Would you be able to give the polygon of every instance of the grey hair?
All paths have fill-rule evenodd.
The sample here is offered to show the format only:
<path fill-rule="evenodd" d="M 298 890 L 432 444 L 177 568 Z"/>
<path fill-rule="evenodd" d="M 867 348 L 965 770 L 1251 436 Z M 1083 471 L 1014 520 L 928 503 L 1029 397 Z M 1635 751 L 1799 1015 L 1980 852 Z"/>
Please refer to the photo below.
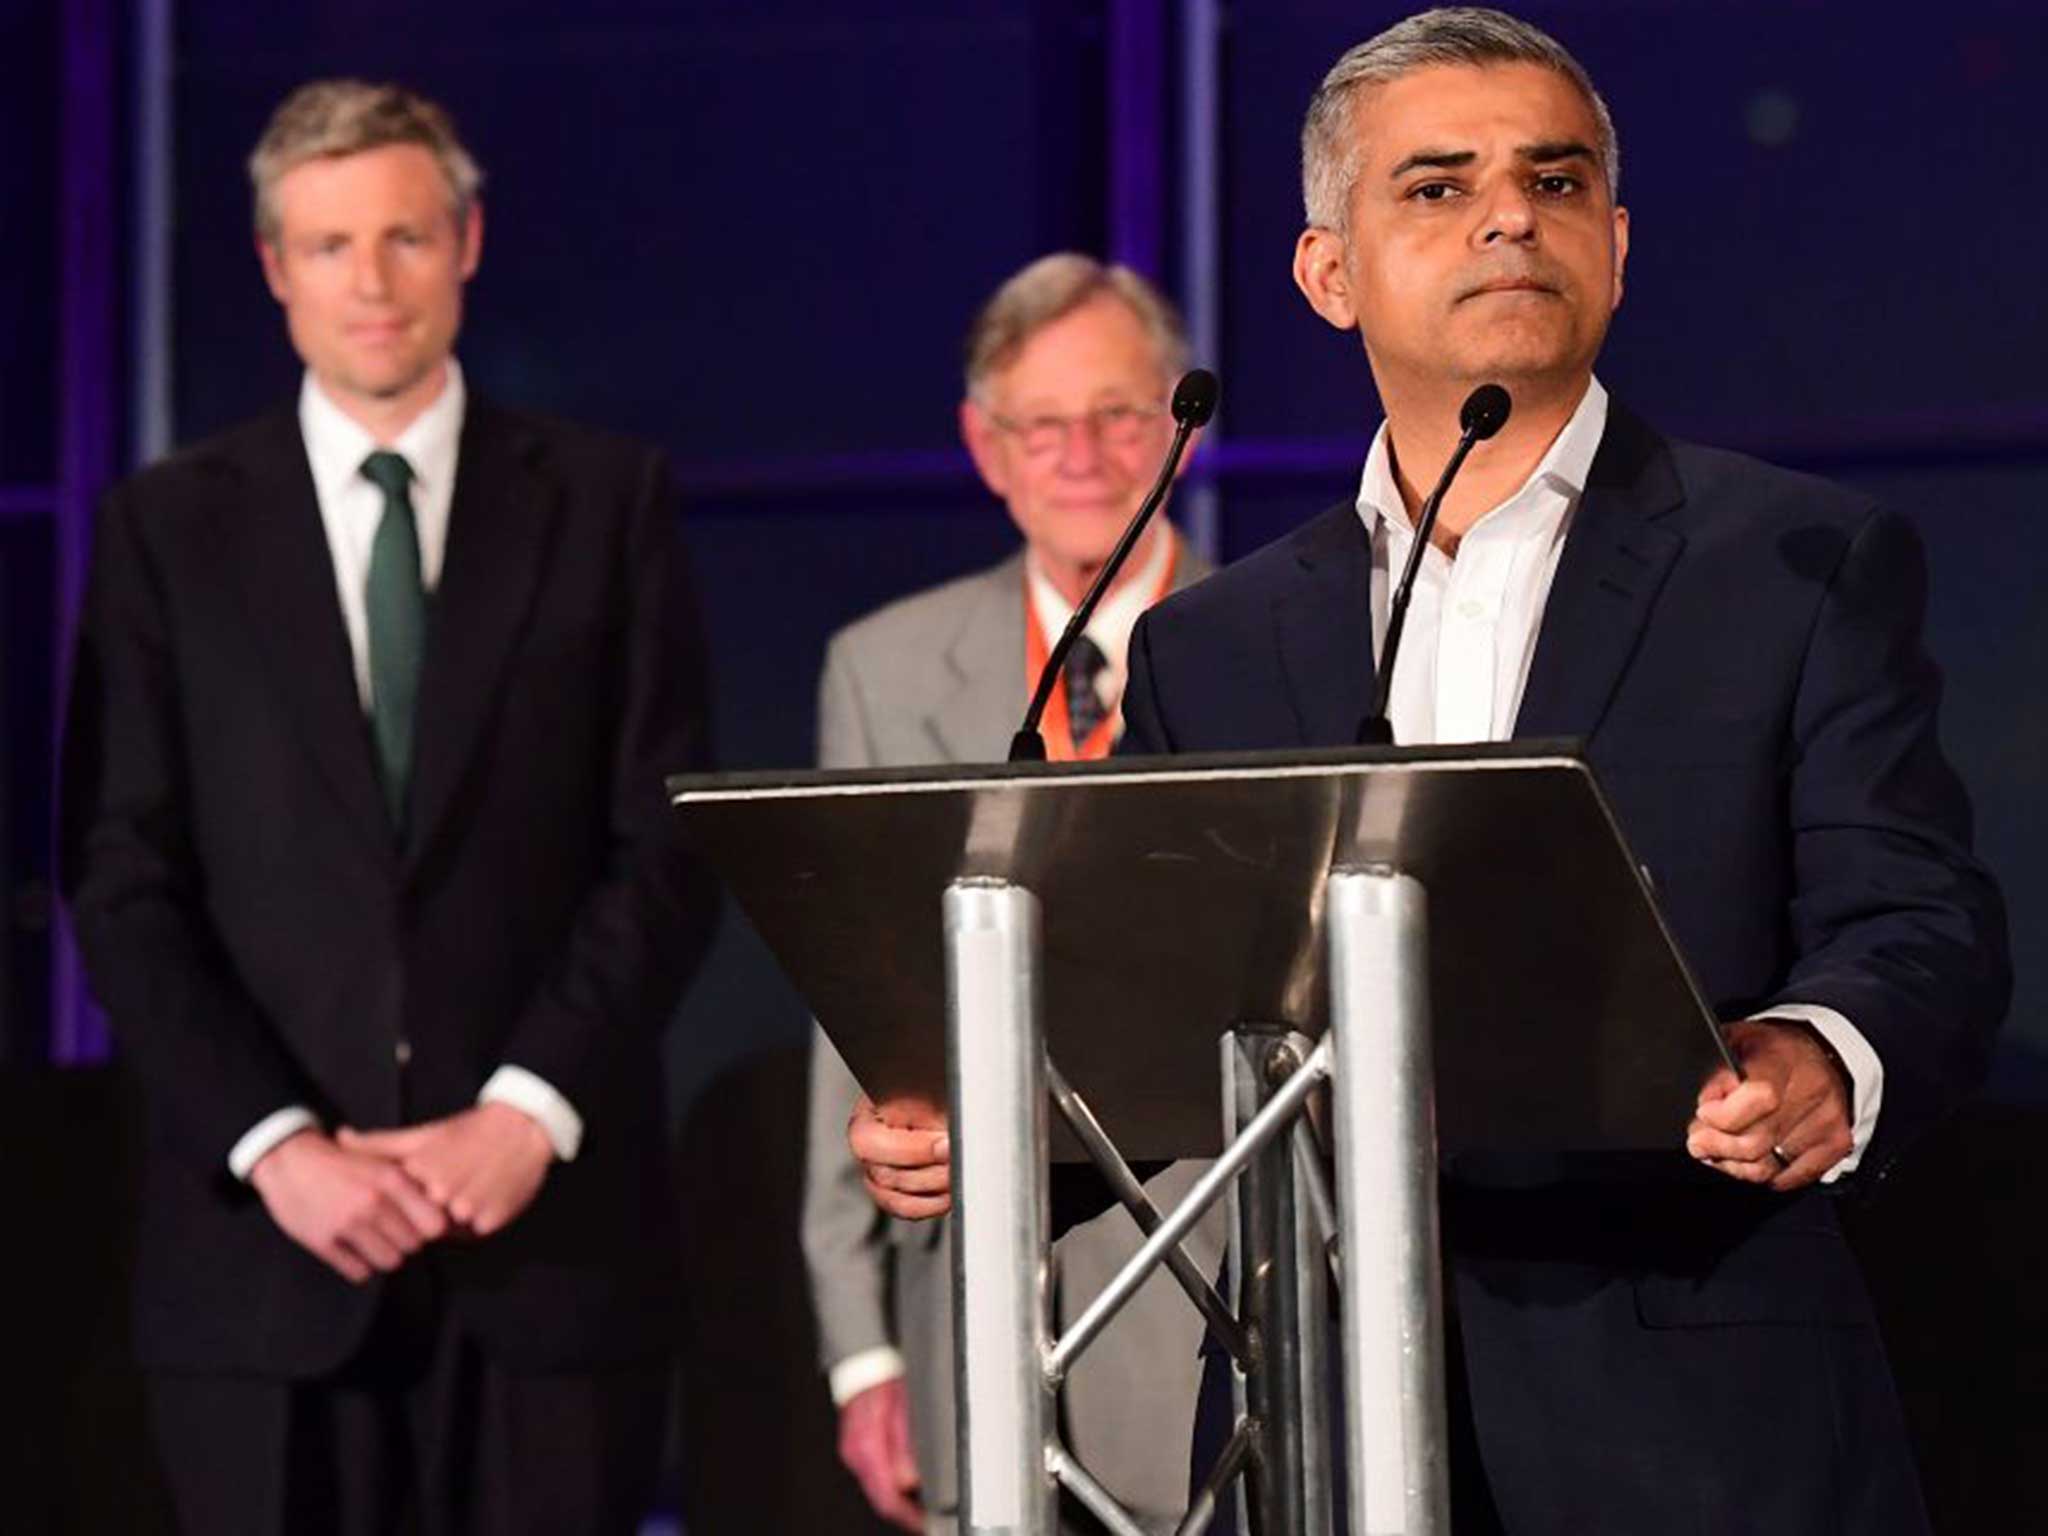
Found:
<path fill-rule="evenodd" d="M 1346 52 L 1328 72 L 1311 101 L 1302 129 L 1302 173 L 1305 213 L 1309 226 L 1342 231 L 1346 222 L 1350 194 L 1360 166 L 1357 137 L 1349 132 L 1354 105 L 1361 91 L 1383 85 L 1419 69 L 1436 66 L 1529 63 L 1545 66 L 1566 78 L 1588 101 L 1597 125 L 1597 150 L 1611 196 L 1618 200 L 1620 167 L 1618 139 L 1609 110 L 1584 68 L 1563 46 L 1537 27 L 1499 11 L 1480 7 L 1443 7 L 1414 14 Z"/>
<path fill-rule="evenodd" d="M 278 181 L 292 169 L 313 159 L 342 157 L 394 144 L 417 144 L 433 154 L 448 185 L 451 208 L 459 223 L 465 221 L 480 192 L 484 176 L 458 137 L 449 114 L 432 100 L 400 86 L 349 79 L 316 80 L 299 87 L 276 109 L 249 158 L 256 233 L 273 244 L 280 233 L 275 194 Z"/>
<path fill-rule="evenodd" d="M 965 380 L 969 396 L 984 403 L 990 377 L 1010 365 L 1029 340 L 1046 327 L 1099 296 L 1119 299 L 1134 313 L 1152 342 L 1162 376 L 1170 384 L 1187 366 L 1189 348 L 1184 324 L 1174 306 L 1153 284 L 1128 266 L 1103 263 L 1081 253 L 1059 252 L 1036 259 L 1006 280 L 985 303 L 970 326 L 965 347 Z"/>

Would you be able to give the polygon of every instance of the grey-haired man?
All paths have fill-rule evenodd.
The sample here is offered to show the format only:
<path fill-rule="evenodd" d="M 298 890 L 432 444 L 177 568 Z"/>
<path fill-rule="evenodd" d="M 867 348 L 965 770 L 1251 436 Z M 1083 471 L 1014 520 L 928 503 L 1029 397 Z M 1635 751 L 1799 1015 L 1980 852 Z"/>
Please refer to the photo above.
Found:
<path fill-rule="evenodd" d="M 1138 274 L 1067 252 L 1039 259 L 1005 281 L 980 312 L 969 334 L 961 429 L 982 478 L 1023 535 L 1023 548 L 994 567 L 900 600 L 840 631 L 829 647 L 820 694 L 820 756 L 828 768 L 1000 761 L 1045 656 L 1150 484 L 1172 431 L 1164 406 L 1185 355 L 1179 319 Z M 843 1139 L 859 1090 L 822 1037 L 815 1058 L 804 1242 L 831 1389 L 840 1406 L 840 1452 L 878 1512 L 905 1529 L 951 1530 L 956 1506 L 948 1223 L 887 1220 L 874 1209 Z M 1062 1407 L 1073 1450 L 1142 1517 L 1170 1531 L 1185 1504 L 1185 1428 L 1192 1423 L 1200 1321 L 1164 1274 L 1073 1373 Z M 1127 636 L 1146 606 L 1206 574 L 1208 565 L 1161 519 L 1097 611 L 1057 690 L 1045 724 L 1052 757 L 1105 756 L 1118 734 Z M 1116 1210 L 1069 1234 L 1057 1247 L 1061 1306 L 1084 1305 L 1139 1241 L 1134 1222 Z M 1165 1200 L 1192 1177 L 1187 1164 L 1157 1175 Z M 1213 1220 L 1200 1239 L 1212 1253 L 1220 1246 Z"/>

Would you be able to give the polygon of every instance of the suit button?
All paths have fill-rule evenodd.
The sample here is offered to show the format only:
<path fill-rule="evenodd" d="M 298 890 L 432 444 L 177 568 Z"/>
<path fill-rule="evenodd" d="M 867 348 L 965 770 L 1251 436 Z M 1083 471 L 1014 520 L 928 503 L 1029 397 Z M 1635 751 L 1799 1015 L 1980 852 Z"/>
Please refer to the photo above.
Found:
<path fill-rule="evenodd" d="M 412 1046 L 408 1040 L 402 1038 L 397 1041 L 394 1051 L 395 1061 L 402 1067 L 410 1063 L 412 1055 Z"/>

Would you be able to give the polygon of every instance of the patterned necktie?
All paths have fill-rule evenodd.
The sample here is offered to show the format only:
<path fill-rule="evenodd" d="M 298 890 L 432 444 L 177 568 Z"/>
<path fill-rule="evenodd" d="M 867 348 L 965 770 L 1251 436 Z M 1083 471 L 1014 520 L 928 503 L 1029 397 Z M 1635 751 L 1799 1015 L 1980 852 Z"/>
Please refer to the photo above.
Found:
<path fill-rule="evenodd" d="M 382 450 L 369 454 L 360 471 L 384 493 L 384 511 L 373 540 L 366 589 L 372 732 L 384 789 L 394 828 L 402 831 L 413 756 L 415 709 L 425 641 L 426 607 L 415 518 L 408 488 L 413 476 L 410 464 L 398 453 Z"/>
<path fill-rule="evenodd" d="M 1092 639 L 1084 634 L 1076 638 L 1065 660 L 1063 670 L 1066 691 L 1070 738 L 1077 754 L 1108 712 L 1099 689 L 1099 680 L 1108 663 L 1104 654 Z"/>

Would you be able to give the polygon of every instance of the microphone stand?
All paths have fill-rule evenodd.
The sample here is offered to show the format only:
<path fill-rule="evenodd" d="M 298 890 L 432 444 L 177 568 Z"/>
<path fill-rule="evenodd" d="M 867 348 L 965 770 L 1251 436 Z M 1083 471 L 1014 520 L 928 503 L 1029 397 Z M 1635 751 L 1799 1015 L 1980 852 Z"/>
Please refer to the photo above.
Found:
<path fill-rule="evenodd" d="M 1390 598 L 1387 629 L 1375 675 L 1374 695 L 1369 711 L 1359 726 L 1355 741 L 1361 746 L 1394 746 L 1388 708 L 1393 670 L 1405 625 L 1405 620 L 1424 554 L 1429 545 L 1442 500 L 1475 444 L 1495 435 L 1508 418 L 1510 401 L 1506 391 L 1497 385 L 1482 385 L 1469 396 L 1460 411 L 1461 435 L 1458 444 L 1417 519 L 1413 541 L 1400 579 Z"/>
<path fill-rule="evenodd" d="M 1213 414 L 1216 396 L 1216 378 L 1205 370 L 1195 370 L 1183 378 L 1172 397 L 1177 429 L 1157 478 L 1049 653 L 1024 720 L 1011 742 L 1007 762 L 1045 761 L 1047 753 L 1039 725 L 1070 650 L 1151 519 L 1165 499 L 1190 436 Z"/>

